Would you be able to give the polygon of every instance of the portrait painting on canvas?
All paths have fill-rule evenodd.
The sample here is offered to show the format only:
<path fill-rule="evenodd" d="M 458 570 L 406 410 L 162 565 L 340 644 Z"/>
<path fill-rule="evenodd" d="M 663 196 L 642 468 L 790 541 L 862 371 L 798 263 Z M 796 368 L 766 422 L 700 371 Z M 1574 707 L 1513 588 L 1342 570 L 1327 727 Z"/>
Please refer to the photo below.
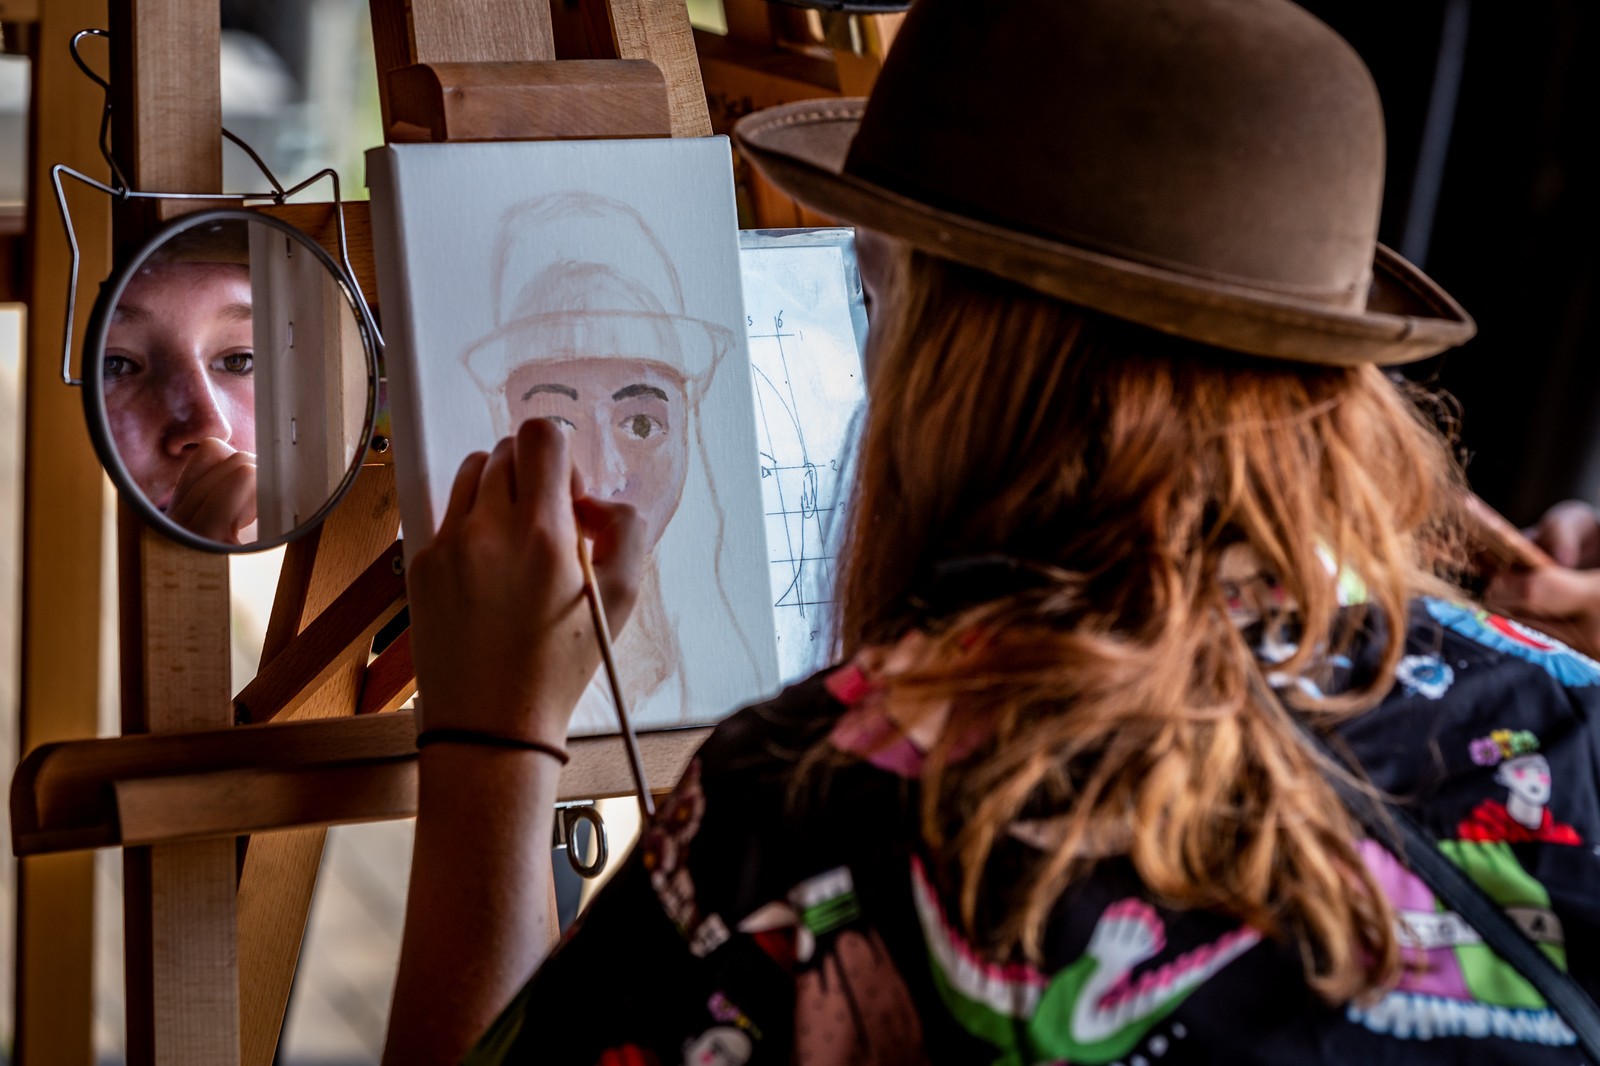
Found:
<path fill-rule="evenodd" d="M 405 537 L 412 550 L 437 526 L 459 461 L 533 418 L 551 419 L 569 433 L 575 460 L 592 495 L 630 502 L 646 523 L 652 546 L 638 607 L 617 644 L 618 665 L 636 729 L 657 729 L 709 721 L 774 689 L 777 681 L 755 437 L 731 180 L 725 141 L 671 141 L 391 146 L 368 154 Z M 616 731 L 610 695 L 598 679 L 578 709 L 573 734 Z"/>

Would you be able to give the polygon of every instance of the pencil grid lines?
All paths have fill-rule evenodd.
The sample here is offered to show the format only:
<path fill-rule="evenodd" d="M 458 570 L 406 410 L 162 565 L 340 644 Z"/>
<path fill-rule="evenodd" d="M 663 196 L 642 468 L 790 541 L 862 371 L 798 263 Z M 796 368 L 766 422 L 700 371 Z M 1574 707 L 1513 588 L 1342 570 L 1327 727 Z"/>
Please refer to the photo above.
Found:
<path fill-rule="evenodd" d="M 801 406 L 791 378 L 789 360 L 804 343 L 804 330 L 784 330 L 782 310 L 770 318 L 773 329 L 749 333 L 760 454 L 760 469 L 766 506 L 767 536 L 776 612 L 797 614 L 810 641 L 822 637 L 822 608 L 831 602 L 833 554 L 828 550 L 828 529 L 837 510 L 838 456 L 815 457 L 806 439 L 807 412 Z"/>

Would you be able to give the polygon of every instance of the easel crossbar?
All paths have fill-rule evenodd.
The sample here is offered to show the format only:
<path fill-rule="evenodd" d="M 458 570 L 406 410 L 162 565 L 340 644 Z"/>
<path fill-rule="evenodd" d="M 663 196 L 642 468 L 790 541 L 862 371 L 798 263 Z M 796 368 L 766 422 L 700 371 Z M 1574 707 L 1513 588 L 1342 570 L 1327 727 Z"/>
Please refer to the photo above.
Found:
<path fill-rule="evenodd" d="M 182 733 L 109 738 L 45 745 L 32 752 L 20 765 L 12 786 L 12 835 L 15 854 L 32 855 L 99 847 L 167 843 L 285 829 L 402 818 L 416 814 L 416 719 L 407 711 Z M 558 797 L 563 801 L 632 795 L 634 782 L 614 736 L 598 736 L 571 740 L 572 762 L 564 769 Z M 648 779 L 673 783 L 710 730 L 695 728 L 645 734 L 638 739 Z"/>

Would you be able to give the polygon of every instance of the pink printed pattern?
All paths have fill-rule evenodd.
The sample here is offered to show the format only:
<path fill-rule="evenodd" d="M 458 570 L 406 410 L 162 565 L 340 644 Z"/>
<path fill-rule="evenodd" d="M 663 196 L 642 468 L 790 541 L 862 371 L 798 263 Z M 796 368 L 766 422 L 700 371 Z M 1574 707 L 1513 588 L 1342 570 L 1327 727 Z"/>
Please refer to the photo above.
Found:
<path fill-rule="evenodd" d="M 1467 986 L 1455 951 L 1449 946 L 1426 948 L 1406 944 L 1406 938 L 1402 937 L 1403 972 L 1397 987 L 1399 991 L 1465 1000 L 1473 998 Z M 1358 842 L 1358 852 L 1380 888 L 1389 899 L 1403 922 L 1407 913 L 1432 916 L 1438 912 L 1436 897 L 1422 881 L 1404 867 L 1395 856 L 1371 839 Z"/>
<path fill-rule="evenodd" d="M 963 995 L 1001 1014 L 1015 1018 L 1027 1018 L 1032 1015 L 1048 982 L 1046 975 L 1026 962 L 999 963 L 983 959 L 967 945 L 964 938 L 951 923 L 919 857 L 912 856 L 912 883 L 915 906 L 929 950 L 953 987 Z"/>
<path fill-rule="evenodd" d="M 1141 975 L 1137 981 L 1129 982 L 1125 974 L 1101 996 L 1096 1006 L 1100 1010 L 1112 1013 L 1127 1004 L 1166 1000 L 1176 992 L 1197 983 L 1196 977 L 1202 980 L 1260 940 L 1260 935 L 1253 930 L 1244 927 L 1224 934 L 1215 941 L 1197 948 Z M 1142 901 L 1129 898 L 1109 907 L 1102 917 L 1102 922 L 1116 916 L 1112 912 L 1121 910 L 1123 916 L 1146 926 L 1152 935 L 1150 955 L 1159 954 L 1165 946 L 1164 929 L 1154 909 Z"/>

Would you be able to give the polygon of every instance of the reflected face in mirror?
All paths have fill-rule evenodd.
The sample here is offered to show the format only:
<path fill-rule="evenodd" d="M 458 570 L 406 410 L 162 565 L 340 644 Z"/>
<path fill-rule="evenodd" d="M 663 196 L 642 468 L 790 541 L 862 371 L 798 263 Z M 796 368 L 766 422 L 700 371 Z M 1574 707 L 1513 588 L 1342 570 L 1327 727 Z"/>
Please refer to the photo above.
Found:
<path fill-rule="evenodd" d="M 84 346 L 85 411 L 98 452 L 121 494 L 149 524 L 192 548 L 227 551 L 269 548 L 313 527 L 354 482 L 371 438 L 376 396 L 376 352 L 363 310 L 346 275 L 323 249 L 298 229 L 252 211 L 220 208 L 177 220 L 156 235 L 103 285 Z"/>
<path fill-rule="evenodd" d="M 513 425 L 534 417 L 551 418 L 570 432 L 574 461 L 583 476 L 587 493 L 599 499 L 625 502 L 635 507 L 649 531 L 651 549 L 659 540 L 681 499 L 686 473 L 688 404 L 684 376 L 662 364 L 640 359 L 594 357 L 545 361 L 522 365 L 509 375 L 505 391 Z"/>
<path fill-rule="evenodd" d="M 103 359 L 104 400 L 111 434 L 133 481 L 150 502 L 186 527 L 225 544 L 250 539 L 249 525 L 254 521 L 255 365 L 251 278 L 247 265 L 221 262 L 167 262 L 143 266 L 127 284 L 109 322 Z"/>

